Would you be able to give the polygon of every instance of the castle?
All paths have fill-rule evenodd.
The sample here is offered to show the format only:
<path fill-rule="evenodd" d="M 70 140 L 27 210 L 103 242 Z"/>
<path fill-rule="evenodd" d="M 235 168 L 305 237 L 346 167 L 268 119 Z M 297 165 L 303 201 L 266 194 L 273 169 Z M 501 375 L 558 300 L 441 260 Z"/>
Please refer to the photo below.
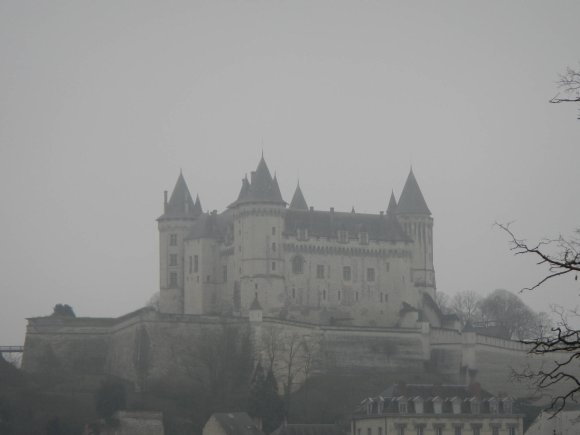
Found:
<path fill-rule="evenodd" d="M 263 155 L 255 171 L 243 179 L 238 197 L 221 213 L 203 211 L 199 197 L 194 200 L 181 173 L 169 200 L 166 190 L 163 215 L 158 218 L 160 257 L 160 311 L 166 313 L 206 315 L 232 314 L 246 317 L 253 302 L 259 304 L 265 315 L 281 318 L 301 319 L 323 324 L 342 323 L 362 325 L 401 326 L 406 318 L 423 319 L 438 327 L 444 321 L 435 304 L 435 276 L 433 264 L 433 218 L 411 169 L 398 202 L 392 193 L 386 210 L 376 214 L 316 210 L 308 205 L 298 183 L 289 206 L 282 197 L 276 176 L 272 177 Z"/>

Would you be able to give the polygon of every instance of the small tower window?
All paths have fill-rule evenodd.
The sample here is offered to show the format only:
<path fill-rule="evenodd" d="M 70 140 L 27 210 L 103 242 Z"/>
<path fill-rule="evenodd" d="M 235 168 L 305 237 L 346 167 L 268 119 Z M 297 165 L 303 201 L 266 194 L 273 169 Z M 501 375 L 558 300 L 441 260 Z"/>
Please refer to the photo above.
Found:
<path fill-rule="evenodd" d="M 302 256 L 298 255 L 297 255 L 293 257 L 292 262 L 292 270 L 294 274 L 302 274 L 303 272 L 303 266 L 304 260 Z"/>
<path fill-rule="evenodd" d="M 276 243 L 274 242 L 272 242 L 272 252 L 276 252 Z"/>
<path fill-rule="evenodd" d="M 192 256 L 190 256 L 188 257 L 189 269 L 189 274 L 193 273 L 192 272 L 193 267 L 192 266 Z"/>
<path fill-rule="evenodd" d="M 271 270 L 274 271 L 276 270 L 276 262 L 272 262 L 271 265 Z"/>
<path fill-rule="evenodd" d="M 367 281 L 372 282 L 376 281 L 375 280 L 375 269 L 373 268 L 367 268 Z"/>
<path fill-rule="evenodd" d="M 200 256 L 196 255 L 194 257 L 194 273 L 198 273 L 199 269 L 199 257 Z"/>
<path fill-rule="evenodd" d="M 177 273 L 175 272 L 171 272 L 169 275 L 169 286 L 170 288 L 174 288 L 178 287 L 177 277 L 178 277 Z"/>
<path fill-rule="evenodd" d="M 177 234 L 170 234 L 170 246 L 177 246 Z"/>
<path fill-rule="evenodd" d="M 169 261 L 169 266 L 177 266 L 178 259 L 177 258 L 177 254 L 170 254 Z"/>
<path fill-rule="evenodd" d="M 355 300 L 358 301 L 359 299 L 359 292 L 357 292 L 359 291 L 355 292 Z"/>
<path fill-rule="evenodd" d="M 343 280 L 346 281 L 350 281 L 351 279 L 351 267 L 349 266 L 344 266 L 343 269 Z"/>
<path fill-rule="evenodd" d="M 324 266 L 322 265 L 317 265 L 317 278 L 319 279 L 323 279 L 324 277 Z"/>

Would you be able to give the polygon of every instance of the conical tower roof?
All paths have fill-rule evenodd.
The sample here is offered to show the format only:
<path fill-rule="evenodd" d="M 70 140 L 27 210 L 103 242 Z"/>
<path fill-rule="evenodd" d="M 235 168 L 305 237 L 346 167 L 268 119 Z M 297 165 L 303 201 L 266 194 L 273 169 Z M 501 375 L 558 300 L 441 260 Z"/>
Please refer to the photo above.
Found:
<path fill-rule="evenodd" d="M 245 203 L 265 203 L 287 205 L 282 197 L 276 176 L 272 177 L 263 156 L 262 156 L 258 165 L 255 171 L 251 173 L 250 182 L 247 178 L 242 181 L 242 187 L 237 200 L 228 207 L 233 207 Z"/>
<path fill-rule="evenodd" d="M 432 215 L 428 207 L 415 177 L 412 169 L 411 169 L 399 199 L 396 213 L 399 215 L 404 214 L 427 215 Z"/>
<path fill-rule="evenodd" d="M 196 195 L 196 198 L 193 210 L 195 216 L 198 216 L 202 214 L 203 212 L 202 206 L 200 200 L 199 195 Z"/>
<path fill-rule="evenodd" d="M 298 183 L 292 199 L 289 207 L 290 209 L 303 210 L 308 210 L 308 206 L 301 189 L 299 182 Z"/>
<path fill-rule="evenodd" d="M 192 198 L 186 182 L 181 171 L 169 200 L 166 205 L 164 214 L 159 218 L 162 219 L 176 218 L 183 219 L 194 218 L 198 216 L 195 210 L 195 204 Z"/>
<path fill-rule="evenodd" d="M 397 207 L 397 202 L 395 198 L 394 192 L 392 191 L 388 205 L 387 209 L 387 213 L 388 215 L 392 215 L 396 213 Z"/>

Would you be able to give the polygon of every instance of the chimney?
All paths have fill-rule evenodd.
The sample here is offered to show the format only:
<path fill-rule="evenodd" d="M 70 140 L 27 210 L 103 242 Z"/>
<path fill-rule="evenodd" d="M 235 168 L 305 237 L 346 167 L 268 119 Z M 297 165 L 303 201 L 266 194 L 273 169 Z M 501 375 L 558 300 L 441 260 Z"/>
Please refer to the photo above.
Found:
<path fill-rule="evenodd" d="M 312 206 L 311 205 L 309 209 L 311 212 L 314 211 L 314 207 Z"/>
<path fill-rule="evenodd" d="M 164 192 L 164 209 L 165 213 L 167 211 L 168 199 L 168 192 L 166 189 Z"/>

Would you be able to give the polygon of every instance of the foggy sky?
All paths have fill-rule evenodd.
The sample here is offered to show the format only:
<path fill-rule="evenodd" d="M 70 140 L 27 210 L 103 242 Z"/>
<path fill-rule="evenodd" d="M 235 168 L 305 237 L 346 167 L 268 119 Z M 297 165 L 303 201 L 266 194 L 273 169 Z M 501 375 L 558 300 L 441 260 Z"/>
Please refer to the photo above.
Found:
<path fill-rule="evenodd" d="M 492 226 L 496 222 L 511 222 L 515 232 L 532 240 L 546 236 L 569 235 L 580 223 L 580 127 L 575 106 L 547 104 L 556 91 L 555 82 L 567 66 L 580 67 L 580 3 L 531 1 L 384 1 L 226 1 L 222 2 L 76 1 L 37 2 L 4 0 L 0 2 L 0 262 L 0 345 L 23 342 L 26 317 L 50 314 L 55 303 L 71 304 L 78 316 L 117 316 L 141 307 L 159 287 L 156 219 L 163 211 L 163 190 L 172 190 L 181 167 L 193 195 L 199 194 L 204 210 L 222 210 L 237 197 L 242 176 L 256 168 L 262 149 L 271 171 L 276 171 L 284 199 L 290 200 L 298 178 L 309 206 L 376 213 L 386 209 L 391 189 L 399 196 L 411 164 L 435 220 L 435 262 L 438 290 L 451 294 L 470 289 L 484 294 L 499 287 L 516 291 L 540 277 L 543 271 L 530 259 L 512 257 L 504 234 Z M 580 288 L 570 278 L 523 297 L 533 308 L 546 310 L 551 302 L 576 306 Z"/>

